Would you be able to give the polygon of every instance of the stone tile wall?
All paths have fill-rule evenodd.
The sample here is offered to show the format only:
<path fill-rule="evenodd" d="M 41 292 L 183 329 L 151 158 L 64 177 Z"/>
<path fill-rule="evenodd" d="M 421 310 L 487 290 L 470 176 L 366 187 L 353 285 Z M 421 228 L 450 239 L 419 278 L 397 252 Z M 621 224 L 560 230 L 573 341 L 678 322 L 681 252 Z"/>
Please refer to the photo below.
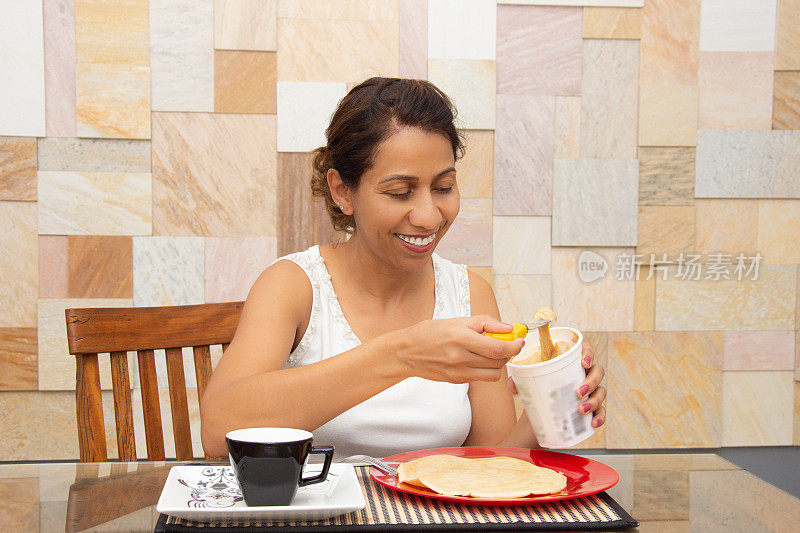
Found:
<path fill-rule="evenodd" d="M 800 445 L 800 252 L 800 0 L 207 0 L 44 0 L 6 3 L 0 26 L 0 67 L 7 83 L 0 84 L 0 373 L 0 460 L 77 458 L 73 360 L 66 350 L 63 311 L 65 307 L 170 305 L 243 299 L 255 278 L 274 258 L 334 238 L 324 212 L 307 191 L 311 151 L 322 143 L 331 112 L 350 87 L 371 75 L 423 77 L 441 86 L 456 102 L 468 153 L 458 164 L 462 214 L 437 252 L 469 266 L 493 284 L 504 320 L 522 321 L 539 305 L 552 305 L 565 323 L 585 330 L 607 372 L 609 424 L 580 447 L 637 448 Z M 168 394 L 162 391 L 166 446 L 171 446 Z M 114 454 L 110 393 L 105 393 L 107 430 Z M 196 396 L 189 394 L 195 438 L 199 429 Z M 185 357 L 186 373 L 194 387 L 191 357 Z M 164 365 L 157 372 L 166 387 Z"/>

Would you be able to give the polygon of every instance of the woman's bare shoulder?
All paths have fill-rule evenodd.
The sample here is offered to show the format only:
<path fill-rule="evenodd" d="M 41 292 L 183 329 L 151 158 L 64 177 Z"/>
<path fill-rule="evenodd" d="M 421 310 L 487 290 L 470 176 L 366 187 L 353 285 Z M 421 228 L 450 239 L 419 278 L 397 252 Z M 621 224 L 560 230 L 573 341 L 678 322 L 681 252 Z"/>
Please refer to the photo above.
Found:
<path fill-rule="evenodd" d="M 286 259 L 282 259 L 272 264 L 262 272 L 254 283 L 247 298 L 247 303 L 252 306 L 269 305 L 273 306 L 277 304 L 286 311 L 289 306 L 295 311 L 301 311 L 306 307 L 310 308 L 313 301 L 313 289 L 309 278 L 303 269 L 296 262 Z"/>
<path fill-rule="evenodd" d="M 470 299 L 472 315 L 481 314 L 490 314 L 494 315 L 497 311 L 496 299 L 492 287 L 488 281 L 479 274 L 471 270 L 468 270 L 468 275 L 470 291 Z"/>

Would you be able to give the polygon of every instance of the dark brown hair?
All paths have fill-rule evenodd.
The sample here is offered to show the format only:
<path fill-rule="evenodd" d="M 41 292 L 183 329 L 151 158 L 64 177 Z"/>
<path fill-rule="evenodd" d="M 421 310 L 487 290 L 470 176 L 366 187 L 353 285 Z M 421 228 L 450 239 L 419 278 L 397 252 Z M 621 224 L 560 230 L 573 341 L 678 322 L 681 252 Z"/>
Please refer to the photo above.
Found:
<path fill-rule="evenodd" d="M 352 88 L 339 103 L 326 132 L 327 145 L 316 149 L 314 153 L 311 186 L 313 195 L 322 198 L 335 230 L 350 233 L 355 232 L 355 221 L 353 216 L 343 214 L 334 201 L 327 183 L 327 172 L 330 168 L 337 170 L 343 182 L 353 191 L 357 190 L 362 176 L 373 165 L 378 146 L 393 133 L 403 127 L 416 127 L 428 132 L 439 133 L 449 140 L 452 146 L 455 161 L 463 156 L 464 148 L 462 139 L 457 130 L 454 123 L 457 112 L 447 95 L 429 81 L 414 79 L 373 77 Z"/>

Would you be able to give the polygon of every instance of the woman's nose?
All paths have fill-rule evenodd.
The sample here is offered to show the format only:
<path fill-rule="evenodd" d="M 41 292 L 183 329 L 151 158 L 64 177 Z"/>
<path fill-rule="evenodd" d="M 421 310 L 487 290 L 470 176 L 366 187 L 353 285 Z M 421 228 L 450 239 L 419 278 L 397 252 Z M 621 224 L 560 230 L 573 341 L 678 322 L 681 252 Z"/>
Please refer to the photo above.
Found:
<path fill-rule="evenodd" d="M 440 225 L 443 218 L 437 205 L 434 198 L 429 194 L 419 195 L 409 215 L 409 221 L 416 227 L 430 229 L 435 229 Z"/>

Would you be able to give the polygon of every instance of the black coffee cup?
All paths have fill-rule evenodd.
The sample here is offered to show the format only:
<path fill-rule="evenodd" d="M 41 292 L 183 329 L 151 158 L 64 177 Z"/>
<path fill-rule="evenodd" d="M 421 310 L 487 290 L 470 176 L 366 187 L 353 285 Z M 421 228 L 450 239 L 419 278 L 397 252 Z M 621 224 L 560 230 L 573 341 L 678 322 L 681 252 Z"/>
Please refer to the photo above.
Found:
<path fill-rule="evenodd" d="M 235 472 L 245 503 L 249 506 L 283 506 L 291 504 L 298 488 L 325 481 L 327 477 L 334 454 L 334 446 L 312 447 L 313 435 L 308 431 L 289 428 L 249 428 L 231 431 L 225 435 L 231 464 Z M 309 454 L 325 454 L 324 464 L 319 476 L 303 477 L 303 467 Z"/>

